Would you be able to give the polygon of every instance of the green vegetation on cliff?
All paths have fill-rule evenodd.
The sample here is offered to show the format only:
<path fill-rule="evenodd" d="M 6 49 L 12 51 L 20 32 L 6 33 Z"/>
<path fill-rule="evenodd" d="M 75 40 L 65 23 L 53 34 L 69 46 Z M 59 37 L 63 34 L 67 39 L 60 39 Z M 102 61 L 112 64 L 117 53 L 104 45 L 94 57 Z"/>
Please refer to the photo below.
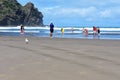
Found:
<path fill-rule="evenodd" d="M 30 3 L 28 3 L 24 6 L 23 6 L 20 4 L 15 0 L 0 0 L 0 26 L 14 26 L 22 24 L 29 26 L 42 26 L 43 24 L 43 17 L 42 13 L 38 11 L 38 9 L 34 7 L 34 4 Z"/>

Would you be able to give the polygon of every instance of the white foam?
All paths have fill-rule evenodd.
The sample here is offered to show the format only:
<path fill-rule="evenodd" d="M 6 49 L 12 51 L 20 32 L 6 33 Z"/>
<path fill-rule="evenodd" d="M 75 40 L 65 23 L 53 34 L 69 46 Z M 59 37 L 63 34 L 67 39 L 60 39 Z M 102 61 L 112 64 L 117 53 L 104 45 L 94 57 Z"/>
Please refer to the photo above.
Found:
<path fill-rule="evenodd" d="M 25 32 L 31 33 L 30 32 L 34 33 L 38 33 L 42 31 L 41 30 L 45 33 L 49 33 L 48 29 L 49 31 L 49 27 L 29 27 L 25 26 Z M 120 28 L 100 28 L 101 32 L 101 33 L 105 34 L 109 34 L 107 33 L 112 34 L 119 34 L 120 32 Z M 20 32 L 20 26 L 16 26 L 18 27 L 0 27 L 0 32 Z M 82 33 L 82 29 L 84 28 L 73 28 L 74 30 L 73 34 L 74 33 Z M 65 29 L 65 33 L 72 33 L 71 29 L 72 31 L 72 27 L 66 27 L 68 28 L 63 28 Z M 58 32 L 56 33 L 60 33 L 61 31 L 60 32 L 61 28 L 57 27 L 53 28 L 56 29 L 54 30 Z M 93 33 L 93 28 L 88 28 L 86 26 L 86 29 L 88 29 L 89 33 Z M 107 32 L 110 31 L 112 32 Z M 67 32 L 67 30 L 68 30 L 68 31 Z"/>

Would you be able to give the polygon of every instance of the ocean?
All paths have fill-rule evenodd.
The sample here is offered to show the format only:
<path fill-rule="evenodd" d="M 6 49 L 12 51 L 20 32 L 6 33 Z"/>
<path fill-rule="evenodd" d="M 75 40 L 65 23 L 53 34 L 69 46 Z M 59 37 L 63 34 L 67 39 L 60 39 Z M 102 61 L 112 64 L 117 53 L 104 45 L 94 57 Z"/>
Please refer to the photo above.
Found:
<path fill-rule="evenodd" d="M 64 30 L 64 35 L 62 35 L 61 30 L 62 27 L 55 27 L 54 30 L 53 37 L 56 38 L 72 38 L 87 39 L 105 39 L 116 40 L 120 40 L 120 27 L 99 27 L 101 32 L 100 31 L 100 35 L 93 36 L 93 27 L 85 27 L 83 28 L 88 29 L 88 36 L 85 36 L 82 32 L 83 27 L 69 27 L 65 26 L 67 27 L 63 27 L 65 31 Z M 38 37 L 49 37 L 49 32 L 50 34 L 49 28 L 48 26 L 44 27 L 26 27 L 25 25 L 25 32 L 24 36 L 29 37 L 27 36 Z M 0 27 L 0 36 L 21 36 L 22 34 L 20 32 L 20 26 L 16 26 L 18 27 Z M 73 33 L 72 30 L 72 29 L 74 29 Z"/>

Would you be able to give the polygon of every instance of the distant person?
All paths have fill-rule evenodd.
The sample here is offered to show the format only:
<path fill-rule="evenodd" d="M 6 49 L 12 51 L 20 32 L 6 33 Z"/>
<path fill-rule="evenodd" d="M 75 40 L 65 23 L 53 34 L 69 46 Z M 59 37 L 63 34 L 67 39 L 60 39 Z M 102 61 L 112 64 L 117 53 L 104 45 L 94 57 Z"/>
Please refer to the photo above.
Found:
<path fill-rule="evenodd" d="M 83 27 L 82 31 L 83 35 L 87 37 L 88 35 L 88 29 L 87 29 Z"/>
<path fill-rule="evenodd" d="M 21 34 L 24 34 L 24 27 L 25 26 L 21 25 Z"/>
<path fill-rule="evenodd" d="M 85 28 L 83 26 L 82 32 L 84 36 L 85 34 Z"/>
<path fill-rule="evenodd" d="M 99 26 L 97 30 L 98 34 L 99 36 L 100 34 L 100 30 Z"/>
<path fill-rule="evenodd" d="M 95 37 L 97 33 L 97 29 L 94 25 L 93 27 L 93 34 Z"/>
<path fill-rule="evenodd" d="M 54 25 L 51 21 L 50 26 L 50 38 L 53 38 L 54 26 Z"/>
<path fill-rule="evenodd" d="M 100 28 L 99 27 L 97 28 L 98 38 L 100 37 Z"/>
<path fill-rule="evenodd" d="M 74 28 L 71 29 L 72 33 L 74 33 Z"/>
<path fill-rule="evenodd" d="M 64 28 L 61 28 L 62 38 L 64 35 Z"/>
<path fill-rule="evenodd" d="M 64 28 L 61 28 L 61 32 L 64 33 Z"/>
<path fill-rule="evenodd" d="M 85 29 L 85 35 L 87 38 L 88 34 L 88 29 Z"/>

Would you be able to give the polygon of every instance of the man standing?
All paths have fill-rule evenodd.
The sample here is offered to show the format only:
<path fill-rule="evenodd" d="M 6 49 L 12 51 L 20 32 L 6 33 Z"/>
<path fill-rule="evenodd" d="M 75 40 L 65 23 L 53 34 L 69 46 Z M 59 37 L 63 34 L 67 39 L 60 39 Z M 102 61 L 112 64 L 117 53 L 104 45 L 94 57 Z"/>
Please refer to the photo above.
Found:
<path fill-rule="evenodd" d="M 53 36 L 54 28 L 54 24 L 52 23 L 50 23 L 50 38 L 54 37 Z"/>

